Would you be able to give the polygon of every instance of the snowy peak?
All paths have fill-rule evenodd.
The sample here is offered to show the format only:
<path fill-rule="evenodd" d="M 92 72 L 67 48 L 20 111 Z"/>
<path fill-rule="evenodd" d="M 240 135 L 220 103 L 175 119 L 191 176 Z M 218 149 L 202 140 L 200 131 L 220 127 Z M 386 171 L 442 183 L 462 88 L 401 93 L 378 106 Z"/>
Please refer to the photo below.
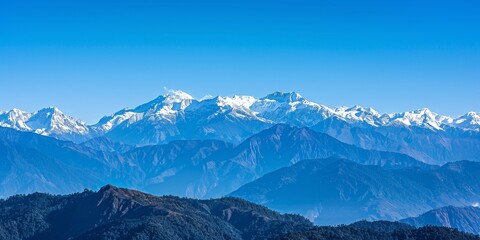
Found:
<path fill-rule="evenodd" d="M 148 111 L 155 112 L 163 110 L 164 111 L 177 111 L 184 110 L 192 102 L 194 98 L 190 95 L 182 91 L 169 90 L 166 94 L 162 95 L 151 101 L 145 104 L 140 105 L 133 110 L 135 112 L 143 112 Z"/>
<path fill-rule="evenodd" d="M 168 90 L 170 91 L 166 94 L 162 96 L 164 100 L 162 101 L 163 106 L 166 106 L 174 111 L 182 111 L 191 104 L 194 99 L 192 96 L 182 91 L 176 90 Z"/>
<path fill-rule="evenodd" d="M 453 125 L 459 128 L 461 128 L 469 130 L 476 130 L 480 129 L 480 112 L 468 112 L 468 113 L 454 120 Z"/>
<path fill-rule="evenodd" d="M 392 126 L 411 126 L 422 127 L 433 130 L 443 130 L 442 125 L 452 123 L 452 118 L 446 116 L 440 115 L 431 111 L 427 108 L 420 109 L 408 112 L 391 114 L 384 114 L 381 118 L 383 125 Z"/>
<path fill-rule="evenodd" d="M 192 117 L 197 118 L 199 122 L 205 120 L 209 120 L 220 117 L 225 116 L 229 116 L 229 118 L 243 119 L 247 119 L 262 122 L 268 121 L 256 115 L 258 114 L 252 110 L 251 107 L 257 100 L 253 97 L 249 96 L 240 96 L 236 95 L 232 97 L 223 97 L 219 96 L 212 98 L 194 102 L 187 108 L 185 112 L 188 119 L 192 120 Z"/>
<path fill-rule="evenodd" d="M 288 102 L 286 103 L 303 101 L 306 100 L 299 94 L 295 92 L 279 92 L 277 91 L 262 98 L 259 100 L 273 100 L 279 102 Z"/>
<path fill-rule="evenodd" d="M 26 121 L 30 118 L 31 114 L 23 111 L 19 109 L 14 108 L 12 110 L 0 113 L 0 126 L 5 127 L 13 128 L 19 130 L 26 131 L 30 131 L 31 129 L 26 125 Z"/>
<path fill-rule="evenodd" d="M 91 137 L 106 134 L 110 137 L 133 139 L 131 144 L 145 143 L 152 144 L 167 142 L 171 139 L 187 139 L 191 137 L 200 138 L 205 137 L 212 138 L 217 137 L 221 139 L 228 135 L 235 135 L 233 141 L 240 141 L 250 134 L 255 133 L 275 124 L 287 124 L 298 127 L 308 127 L 323 126 L 322 122 L 329 126 L 345 126 L 344 124 L 356 127 L 417 127 L 429 129 L 433 131 L 445 131 L 450 128 L 456 128 L 468 131 L 480 131 L 480 113 L 470 112 L 456 119 L 450 117 L 437 114 L 426 108 L 401 113 L 381 114 L 374 109 L 359 106 L 331 108 L 314 102 L 309 101 L 296 92 L 274 92 L 262 98 L 257 99 L 251 96 L 219 96 L 211 98 L 194 99 L 190 94 L 182 91 L 165 89 L 165 93 L 150 101 L 133 108 L 125 108 L 101 119 L 97 124 L 90 126 L 79 120 L 65 115 L 58 108 L 52 107 L 46 108 L 33 113 L 29 113 L 16 109 L 0 113 L 0 126 L 13 128 L 24 131 L 30 131 L 69 140 L 69 135 L 87 136 Z"/>
<path fill-rule="evenodd" d="M 149 121 L 166 121 L 170 123 L 175 123 L 177 116 L 183 112 L 193 101 L 195 101 L 193 97 L 187 93 L 177 90 L 172 90 L 164 89 L 167 91 L 165 94 L 161 95 L 154 99 L 133 109 L 125 108 L 109 116 L 103 117 L 97 124 L 93 125 L 102 132 L 106 132 L 121 124 L 129 125 L 142 120 Z"/>
<path fill-rule="evenodd" d="M 166 89 L 167 92 L 168 93 L 163 96 L 168 96 L 173 98 L 174 99 L 179 101 L 186 100 L 193 100 L 194 98 L 189 94 L 183 91 L 179 90 L 174 90 Z"/>
<path fill-rule="evenodd" d="M 61 139 L 66 140 L 78 140 L 79 136 L 86 136 L 90 134 L 90 129 L 87 124 L 79 120 L 63 114 L 57 107 L 48 107 L 33 113 L 28 113 L 18 109 L 13 109 L 7 112 L 0 114 L 0 126 L 13 128 L 22 131 L 29 131 L 48 136 L 57 136 Z"/>
<path fill-rule="evenodd" d="M 334 111 L 334 115 L 348 122 L 353 123 L 360 122 L 364 122 L 370 125 L 374 126 L 378 126 L 380 125 L 379 120 L 380 116 L 381 116 L 377 111 L 372 108 L 365 108 L 357 105 L 353 107 L 343 107 L 335 108 Z"/>
<path fill-rule="evenodd" d="M 58 108 L 54 107 L 49 107 L 40 110 L 32 114 L 32 116 L 28 119 L 27 123 L 31 129 L 34 129 L 38 133 L 45 135 L 44 132 L 50 130 L 58 125 L 62 125 L 68 117 L 63 114 Z"/>
<path fill-rule="evenodd" d="M 44 135 L 61 134 L 78 134 L 83 135 L 89 133 L 89 127 L 83 122 L 79 120 L 66 115 L 57 108 L 55 107 L 48 107 L 40 110 L 32 114 L 32 116 L 28 119 L 27 124 L 29 127 L 37 133 Z"/>
<path fill-rule="evenodd" d="M 233 109 L 240 109 L 244 111 L 251 112 L 250 109 L 251 105 L 255 103 L 257 101 L 254 97 L 248 96 L 240 96 L 236 95 L 233 97 L 219 97 L 213 98 L 218 106 L 221 107 L 227 107 Z"/>
<path fill-rule="evenodd" d="M 333 110 L 325 106 L 308 101 L 299 94 L 295 92 L 284 93 L 280 92 L 275 92 L 256 101 L 251 107 L 252 110 L 258 113 L 258 115 L 275 123 L 284 123 L 296 126 L 312 126 L 321 121 L 333 115 Z"/>

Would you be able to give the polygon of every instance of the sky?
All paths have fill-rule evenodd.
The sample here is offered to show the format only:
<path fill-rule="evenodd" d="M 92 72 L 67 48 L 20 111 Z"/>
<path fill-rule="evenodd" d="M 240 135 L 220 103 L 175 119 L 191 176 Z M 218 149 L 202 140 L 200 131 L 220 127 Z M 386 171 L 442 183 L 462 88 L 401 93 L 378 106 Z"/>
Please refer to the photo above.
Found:
<path fill-rule="evenodd" d="M 93 124 L 102 117 L 125 107 L 134 107 L 165 93 L 164 88 L 182 90 L 198 98 L 208 95 L 249 95 L 261 97 L 275 91 L 296 91 L 309 100 L 332 107 L 360 105 L 377 109 L 380 113 L 401 112 L 426 107 L 438 113 L 455 117 L 470 111 L 480 112 L 480 1 L 365 0 L 267 1 L 145 1 L 66 0 L 58 1 L 0 0 L 0 111 L 15 108 L 31 111 L 50 106 L 57 106 L 65 113 Z"/>

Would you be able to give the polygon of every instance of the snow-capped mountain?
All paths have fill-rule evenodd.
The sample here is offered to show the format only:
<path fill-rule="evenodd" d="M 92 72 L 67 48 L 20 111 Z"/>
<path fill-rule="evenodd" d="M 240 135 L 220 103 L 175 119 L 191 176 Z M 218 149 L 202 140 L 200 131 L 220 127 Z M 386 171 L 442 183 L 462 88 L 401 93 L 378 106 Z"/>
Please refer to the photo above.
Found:
<path fill-rule="evenodd" d="M 444 125 L 451 125 L 453 121 L 452 117 L 443 116 L 432 112 L 427 108 L 424 108 L 409 112 L 390 114 L 385 114 L 382 116 L 380 118 L 382 125 L 387 126 L 397 126 L 397 125 L 421 127 L 434 130 L 443 130 Z"/>
<path fill-rule="evenodd" d="M 250 107 L 257 100 L 252 97 L 246 96 L 218 97 L 200 100 L 195 100 L 187 93 L 180 91 L 169 91 L 168 93 L 133 109 L 125 109 L 101 119 L 94 127 L 103 131 L 109 138 L 127 143 L 139 145 L 146 145 L 162 143 L 180 139 L 219 139 L 238 142 L 253 134 L 262 130 L 271 125 L 271 122 L 258 116 Z"/>
<path fill-rule="evenodd" d="M 355 106 L 353 107 L 340 107 L 334 109 L 334 115 L 352 124 L 361 124 L 365 123 L 369 125 L 377 127 L 383 124 L 379 121 L 381 116 L 377 111 L 372 108 L 366 108 L 359 106 Z"/>
<path fill-rule="evenodd" d="M 1 112 L 0 113 L 0 126 L 5 127 L 13 128 L 17 130 L 28 131 L 32 130 L 26 124 L 26 123 L 32 114 L 23 111 L 15 108 L 9 111 Z"/>
<path fill-rule="evenodd" d="M 468 113 L 454 120 L 453 121 L 453 125 L 459 128 L 467 130 L 476 130 L 478 131 L 480 127 L 480 112 L 468 112 Z"/>
<path fill-rule="evenodd" d="M 190 138 L 190 136 L 177 136 L 183 134 L 178 128 L 182 125 L 188 124 L 195 129 L 188 130 L 198 132 L 200 139 L 202 134 L 208 137 L 212 133 L 227 130 L 221 128 L 222 123 L 237 123 L 245 127 L 241 122 L 255 123 L 260 128 L 250 127 L 252 133 L 258 132 L 272 125 L 279 123 L 285 123 L 290 125 L 311 127 L 329 119 L 336 121 L 341 120 L 353 126 L 390 127 L 418 127 L 440 132 L 448 128 L 456 128 L 468 131 L 480 131 L 480 113 L 470 112 L 456 119 L 435 113 L 426 108 L 401 113 L 381 114 L 374 109 L 357 106 L 332 108 L 309 101 L 296 92 L 275 92 L 259 99 L 250 96 L 218 97 L 196 100 L 190 95 L 182 91 L 169 90 L 166 94 L 162 95 L 151 101 L 131 109 L 125 108 L 109 116 L 103 117 L 97 124 L 90 126 L 79 120 L 65 115 L 59 109 L 51 107 L 43 109 L 33 113 L 29 113 L 16 109 L 0 113 L 0 126 L 13 128 L 18 130 L 35 132 L 44 135 L 55 135 L 62 139 L 71 139 L 62 135 L 75 135 L 92 137 L 104 133 L 112 133 L 124 130 L 141 133 L 140 129 L 151 128 L 157 135 L 148 140 L 141 137 L 140 144 L 150 144 L 164 142 L 176 138 Z M 234 141 L 240 141 L 244 139 L 235 137 Z M 100 134 L 91 134 L 96 131 Z"/>
<path fill-rule="evenodd" d="M 423 161 L 433 163 L 443 163 L 448 161 L 465 159 L 480 160 L 480 154 L 474 150 L 480 142 L 480 113 L 470 112 L 456 119 L 435 113 L 426 108 L 401 113 L 381 114 L 374 109 L 358 106 L 332 108 L 309 101 L 296 92 L 275 92 L 259 99 L 250 96 L 216 97 L 197 99 L 182 91 L 168 90 L 165 94 L 132 109 L 126 108 L 102 118 L 97 124 L 89 126 L 79 120 L 66 116 L 55 108 L 47 108 L 34 113 L 29 113 L 16 109 L 6 112 L 0 112 L 0 126 L 51 136 L 61 139 L 79 142 L 103 135 L 114 141 L 134 145 L 151 145 L 165 143 L 175 140 L 196 139 L 218 139 L 238 144 L 250 136 L 276 124 L 287 124 L 299 127 L 308 127 L 328 134 L 344 142 L 369 149 L 393 151 L 404 153 Z"/>
<path fill-rule="evenodd" d="M 78 142 L 86 140 L 93 136 L 93 132 L 89 126 L 80 120 L 74 118 L 66 115 L 57 108 L 55 107 L 48 107 L 33 113 L 28 113 L 18 109 L 14 109 L 6 112 L 0 113 L 0 126 L 12 128 L 22 131 L 28 131 L 47 136 L 50 136 L 64 140 L 68 140 Z"/>
<path fill-rule="evenodd" d="M 141 105 L 133 109 L 126 108 L 115 113 L 109 116 L 104 117 L 96 124 L 92 127 L 101 131 L 113 140 L 133 144 L 145 145 L 148 144 L 156 144 L 182 138 L 177 126 L 178 120 L 184 118 L 184 110 L 194 101 L 193 97 L 186 93 L 181 91 L 170 91 L 168 94 L 162 95 L 151 101 Z"/>
<path fill-rule="evenodd" d="M 172 91 L 168 94 L 162 95 L 151 101 L 141 105 L 133 109 L 125 108 L 109 116 L 103 117 L 97 124 L 93 125 L 105 132 L 107 132 L 119 126 L 129 126 L 141 121 L 152 122 L 162 122 L 171 124 L 175 124 L 177 117 L 182 114 L 186 107 L 192 103 L 193 97 L 186 93 L 181 91 Z"/>
<path fill-rule="evenodd" d="M 206 99 L 202 101 L 197 101 L 193 102 L 191 106 L 186 109 L 187 117 L 194 116 L 199 118 L 199 120 L 209 120 L 217 118 L 220 116 L 228 116 L 232 118 L 237 118 L 247 120 L 251 120 L 265 122 L 269 122 L 269 121 L 257 115 L 251 108 L 252 104 L 254 104 L 257 100 L 250 96 L 239 96 L 235 95 L 234 97 L 222 97 L 220 96 L 209 99 Z"/>
<path fill-rule="evenodd" d="M 300 94 L 293 92 L 287 93 L 275 92 L 255 101 L 251 106 L 251 109 L 257 113 L 257 115 L 276 123 L 286 123 L 297 126 L 311 126 L 325 119 L 334 115 L 334 111 L 326 106 L 311 102 L 303 98 Z"/>
<path fill-rule="evenodd" d="M 286 93 L 276 92 L 259 99 L 250 96 L 216 97 L 197 100 L 183 91 L 170 91 L 152 101 L 132 109 L 125 109 L 103 119 L 94 127 L 101 130 L 112 140 L 134 145 L 150 145 L 185 139 L 218 139 L 234 143 L 238 143 L 250 136 L 276 124 L 287 124 L 300 127 L 308 127 L 328 134 L 340 140 L 363 148 L 404 153 L 425 162 L 440 164 L 450 161 L 465 159 L 480 160 L 480 154 L 475 150 L 480 144 L 480 126 L 477 113 L 470 113 L 457 119 L 437 114 L 426 108 L 403 113 L 381 114 L 373 109 L 359 106 L 332 108 L 309 101 L 296 92 Z"/>

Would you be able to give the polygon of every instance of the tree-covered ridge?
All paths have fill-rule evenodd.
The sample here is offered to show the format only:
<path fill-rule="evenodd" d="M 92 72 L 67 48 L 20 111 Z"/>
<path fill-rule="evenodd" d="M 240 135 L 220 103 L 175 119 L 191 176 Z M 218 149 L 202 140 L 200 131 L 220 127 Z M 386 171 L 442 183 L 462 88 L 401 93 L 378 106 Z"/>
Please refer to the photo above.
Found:
<path fill-rule="evenodd" d="M 424 227 L 418 229 L 407 224 L 391 222 L 358 222 L 347 226 L 329 227 L 315 227 L 307 220 L 299 215 L 281 214 L 259 205 L 237 198 L 228 197 L 219 199 L 199 200 L 169 196 L 159 197 L 132 190 L 107 185 L 96 192 L 87 190 L 83 192 L 69 195 L 56 195 L 37 193 L 26 195 L 18 195 L 0 201 L 0 239 L 27 239 L 31 240 L 42 239 L 107 239 L 111 240 L 124 239 L 142 240 L 147 239 L 253 239 L 319 239 L 358 240 L 393 239 L 397 240 L 480 239 L 479 237 L 443 227 Z"/>
<path fill-rule="evenodd" d="M 228 198 L 209 200 L 197 200 L 170 196 L 158 197 L 137 191 L 119 188 L 108 185 L 96 192 L 89 191 L 65 196 L 35 193 L 35 194 L 14 196 L 0 202 L 0 239 L 7 239 L 266 239 L 300 229 L 307 230 L 313 225 L 305 218 L 295 215 L 284 215 L 270 210 L 264 207 L 235 198 Z"/>
<path fill-rule="evenodd" d="M 330 227 L 326 226 L 320 227 L 315 227 L 306 231 L 300 231 L 286 234 L 276 239 L 283 240 L 453 240 L 457 239 L 466 240 L 480 240 L 479 236 L 467 233 L 461 232 L 456 229 L 444 227 L 427 226 L 419 228 L 412 227 L 403 223 L 383 221 L 371 222 L 362 221 L 348 225 L 342 225 L 335 227 Z"/>

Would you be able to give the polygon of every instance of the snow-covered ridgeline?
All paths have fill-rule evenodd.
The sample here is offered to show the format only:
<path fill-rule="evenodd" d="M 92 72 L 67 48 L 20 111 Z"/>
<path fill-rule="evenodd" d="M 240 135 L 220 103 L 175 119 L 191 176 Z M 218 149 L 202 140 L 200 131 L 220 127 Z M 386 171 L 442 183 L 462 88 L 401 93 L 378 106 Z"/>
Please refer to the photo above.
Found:
<path fill-rule="evenodd" d="M 480 112 L 470 112 L 457 118 L 440 115 L 425 108 L 402 113 L 380 114 L 374 109 L 357 106 L 332 108 L 306 100 L 300 94 L 293 92 L 286 93 L 276 92 L 259 99 L 250 96 L 216 97 L 197 100 L 190 95 L 182 91 L 170 91 L 153 100 L 132 109 L 123 109 L 109 116 L 105 116 L 96 124 L 90 126 L 82 121 L 63 114 L 60 110 L 54 107 L 45 108 L 33 113 L 29 113 L 16 109 L 0 113 L 0 126 L 13 128 L 18 130 L 35 132 L 39 134 L 60 136 L 64 135 L 85 136 L 94 136 L 109 132 L 117 127 L 128 128 L 133 125 L 140 124 L 167 125 L 175 125 L 180 121 L 207 122 L 213 119 L 224 119 L 231 122 L 240 121 L 256 122 L 268 124 L 286 123 L 298 126 L 313 126 L 326 119 L 333 118 L 342 120 L 351 124 L 368 125 L 375 127 L 386 126 L 414 126 L 439 131 L 444 130 L 448 127 L 478 131 L 480 130 Z"/>

